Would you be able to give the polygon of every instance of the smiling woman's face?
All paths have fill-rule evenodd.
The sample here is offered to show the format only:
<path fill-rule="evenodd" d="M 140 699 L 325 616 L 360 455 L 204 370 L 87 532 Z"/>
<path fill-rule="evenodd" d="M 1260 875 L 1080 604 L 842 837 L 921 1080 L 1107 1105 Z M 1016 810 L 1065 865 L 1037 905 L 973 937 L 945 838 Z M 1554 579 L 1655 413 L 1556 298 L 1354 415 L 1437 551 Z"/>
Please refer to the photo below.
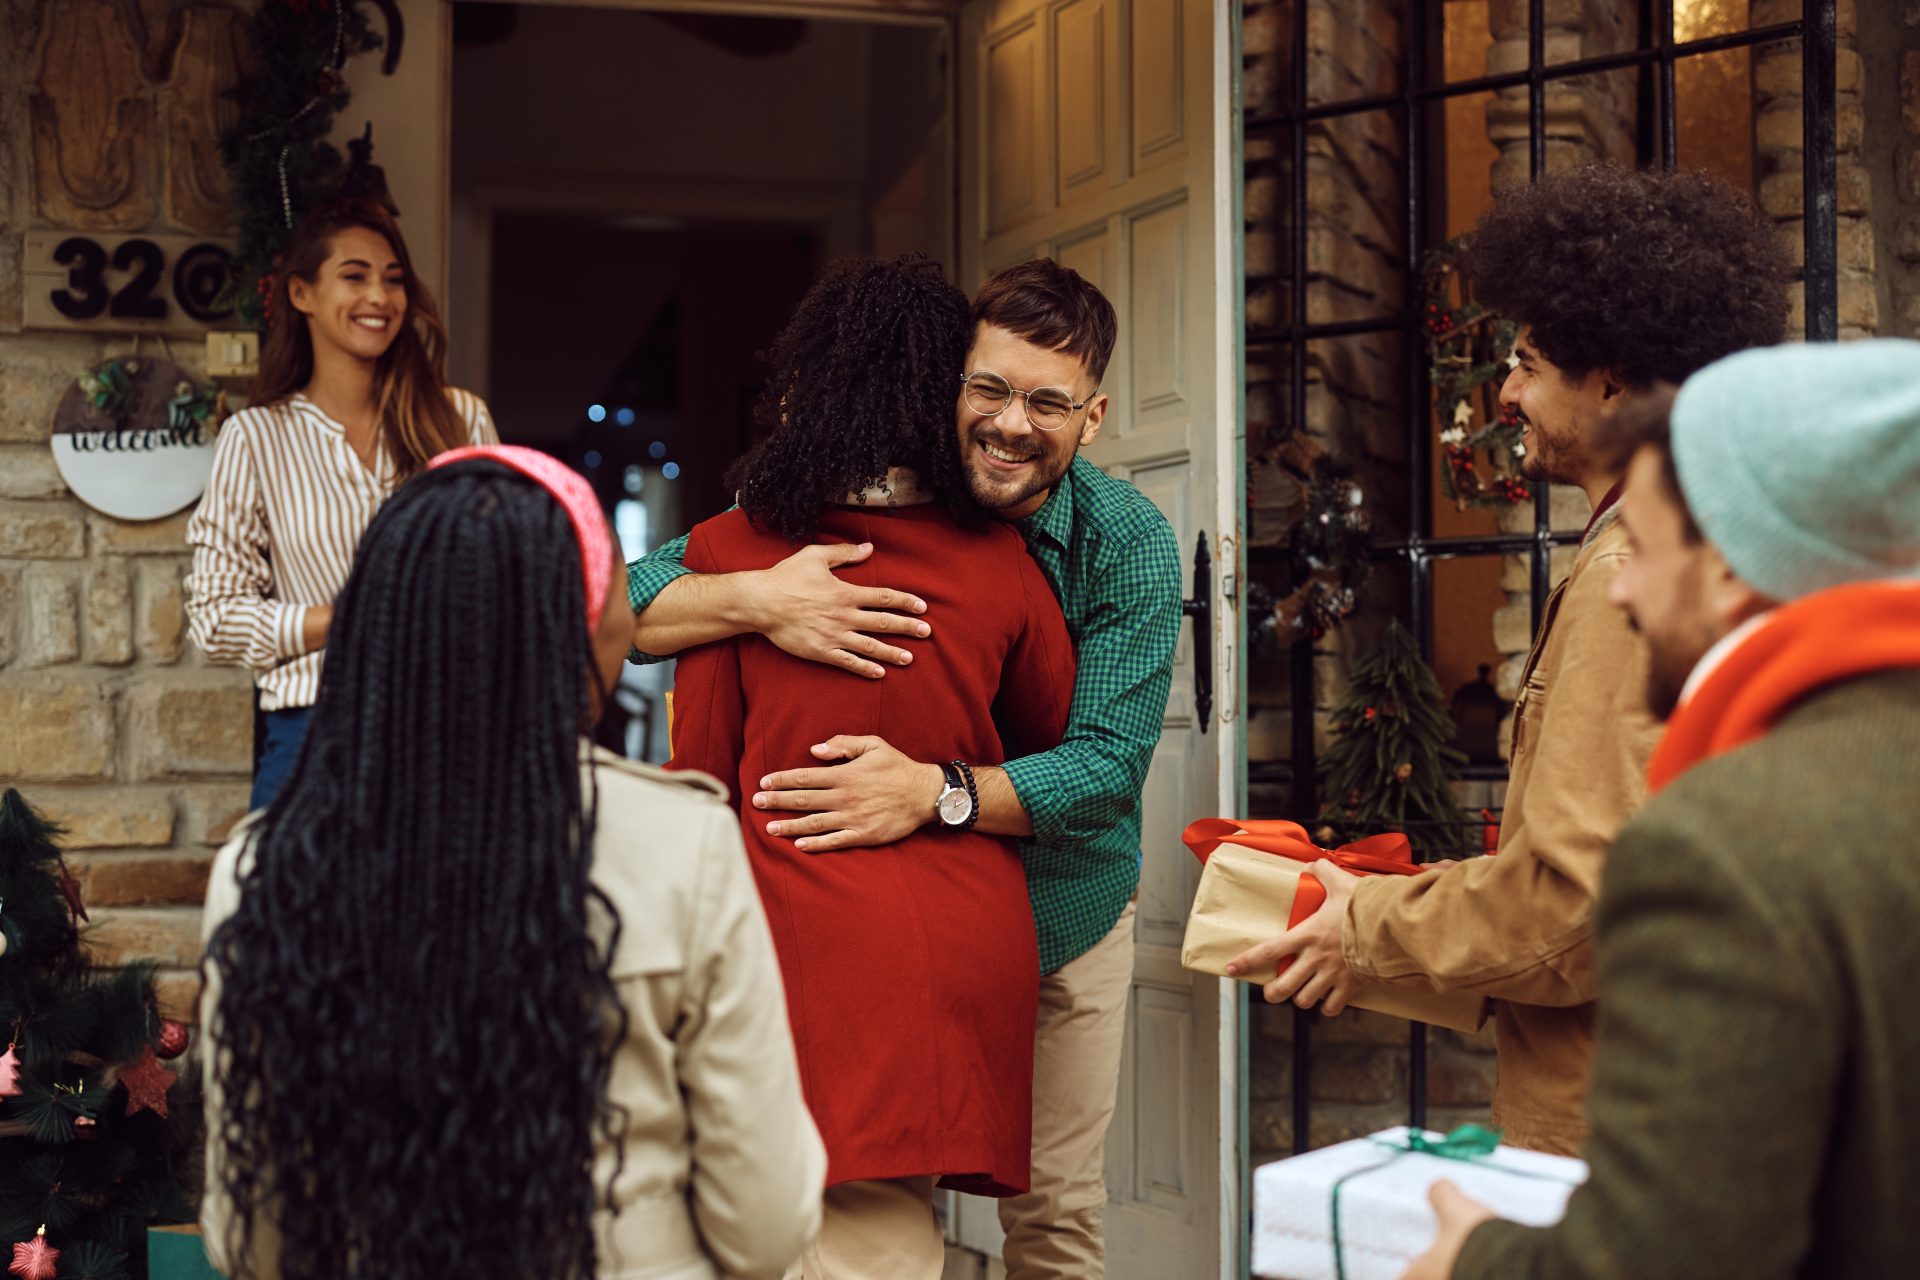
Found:
<path fill-rule="evenodd" d="M 358 226 L 341 229 L 333 238 L 329 253 L 310 281 L 296 275 L 287 282 L 291 305 L 307 316 L 316 350 L 324 344 L 361 360 L 377 360 L 390 348 L 407 316 L 408 304 L 405 271 L 388 240 L 375 231 Z"/>

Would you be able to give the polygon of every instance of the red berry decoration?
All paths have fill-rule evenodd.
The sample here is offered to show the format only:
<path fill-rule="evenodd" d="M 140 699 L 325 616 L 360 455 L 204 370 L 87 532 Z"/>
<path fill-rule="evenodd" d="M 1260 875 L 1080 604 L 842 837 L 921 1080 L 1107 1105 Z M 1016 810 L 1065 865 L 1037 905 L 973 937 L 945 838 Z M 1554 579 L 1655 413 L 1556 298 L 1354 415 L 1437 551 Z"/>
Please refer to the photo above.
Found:
<path fill-rule="evenodd" d="M 156 1056 L 163 1060 L 172 1060 L 185 1051 L 189 1042 L 189 1031 L 185 1023 L 172 1019 L 162 1019 L 156 1049 Z"/>

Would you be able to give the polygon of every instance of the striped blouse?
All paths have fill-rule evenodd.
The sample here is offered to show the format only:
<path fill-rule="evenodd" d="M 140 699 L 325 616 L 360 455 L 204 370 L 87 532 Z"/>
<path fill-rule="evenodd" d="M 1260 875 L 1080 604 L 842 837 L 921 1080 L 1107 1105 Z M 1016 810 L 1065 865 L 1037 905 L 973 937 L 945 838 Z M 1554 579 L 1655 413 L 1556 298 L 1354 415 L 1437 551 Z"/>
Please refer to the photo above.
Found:
<path fill-rule="evenodd" d="M 185 582 L 190 635 L 214 662 L 246 666 L 254 672 L 264 711 L 310 707 L 317 699 L 324 650 L 307 650 L 301 633 L 307 608 L 333 603 L 347 580 L 359 540 L 400 479 L 385 448 L 377 449 L 371 471 L 347 441 L 344 428 L 301 394 L 287 400 L 239 411 L 220 427 L 207 493 L 188 525 L 187 540 L 194 552 L 192 569 Z M 484 402 L 464 390 L 449 391 L 476 444 L 498 443 L 497 433 Z"/>

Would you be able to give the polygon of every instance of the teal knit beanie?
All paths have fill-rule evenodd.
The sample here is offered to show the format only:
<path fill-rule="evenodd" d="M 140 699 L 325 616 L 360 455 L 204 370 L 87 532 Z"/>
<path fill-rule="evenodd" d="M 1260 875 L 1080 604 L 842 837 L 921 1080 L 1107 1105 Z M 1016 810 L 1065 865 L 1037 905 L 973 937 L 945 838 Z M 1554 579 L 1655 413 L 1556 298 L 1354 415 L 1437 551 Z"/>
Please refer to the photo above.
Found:
<path fill-rule="evenodd" d="M 1749 350 L 1718 361 L 1689 378 L 1675 400 L 1671 416 L 1672 445 L 1680 486 L 1697 524 L 1742 580 L 1770 598 L 1785 602 L 1831 586 L 1868 579 L 1920 579 L 1920 341 L 1876 340 L 1836 344 L 1808 344 Z"/>

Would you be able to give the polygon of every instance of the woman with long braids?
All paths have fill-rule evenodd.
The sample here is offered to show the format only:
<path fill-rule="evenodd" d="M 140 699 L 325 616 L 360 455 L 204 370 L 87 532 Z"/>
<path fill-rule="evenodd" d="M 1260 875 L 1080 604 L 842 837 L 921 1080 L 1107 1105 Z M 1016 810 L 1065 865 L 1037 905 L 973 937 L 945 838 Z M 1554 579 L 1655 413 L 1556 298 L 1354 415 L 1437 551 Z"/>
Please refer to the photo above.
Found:
<path fill-rule="evenodd" d="M 221 427 L 207 493 L 188 528 L 194 563 L 186 582 L 189 628 L 196 643 L 215 662 L 244 665 L 254 672 L 265 720 L 264 746 L 255 773 L 251 808 L 265 807 L 292 768 L 318 688 L 335 602 L 365 528 L 396 487 L 440 452 L 498 438 L 480 398 L 445 385 L 445 331 L 432 298 L 416 274 L 394 218 L 378 202 L 347 200 L 318 207 L 295 228 L 269 299 L 270 326 L 247 407 Z"/>
<path fill-rule="evenodd" d="M 811 290 L 775 344 L 760 417 L 773 434 L 735 469 L 739 508 L 695 527 L 683 562 L 698 573 L 767 569 L 805 542 L 870 544 L 871 556 L 851 572 L 913 592 L 939 620 L 939 636 L 915 648 L 911 665 L 872 682 L 789 656 L 754 634 L 683 652 L 674 679 L 673 766 L 705 770 L 729 781 L 737 808 L 767 772 L 808 762 L 808 747 L 854 724 L 918 759 L 950 761 L 940 821 L 893 845 L 812 855 L 765 830 L 771 814 L 747 807 L 742 819 L 750 860 L 775 936 L 807 1097 L 829 1152 L 828 1188 L 821 1237 L 803 1256 L 804 1280 L 939 1280 L 945 1250 L 930 1204 L 934 1183 L 1000 1197 L 1029 1189 L 1032 1055 L 1039 976 L 1035 930 L 1016 842 L 971 830 L 970 766 L 1005 761 L 1012 736 L 1027 751 L 1058 744 L 1071 698 L 1075 662 L 1059 605 L 1017 532 L 973 507 L 954 436 L 954 406 L 971 332 L 968 302 L 931 261 L 914 257 L 890 265 L 858 260 L 835 265 Z"/>
<path fill-rule="evenodd" d="M 207 1174 L 202 1220 L 212 1260 L 233 1280 L 559 1280 L 593 1276 L 680 1280 L 779 1276 L 818 1227 L 824 1156 L 802 1099 L 771 941 L 722 787 L 711 778 L 667 773 L 595 750 L 583 738 L 614 682 L 633 631 L 623 569 L 589 485 L 545 454 L 498 447 L 451 452 L 403 487 L 369 526 L 331 626 L 328 669 L 304 749 L 278 801 L 250 817 L 218 856 L 209 886 L 204 996 Z"/>

